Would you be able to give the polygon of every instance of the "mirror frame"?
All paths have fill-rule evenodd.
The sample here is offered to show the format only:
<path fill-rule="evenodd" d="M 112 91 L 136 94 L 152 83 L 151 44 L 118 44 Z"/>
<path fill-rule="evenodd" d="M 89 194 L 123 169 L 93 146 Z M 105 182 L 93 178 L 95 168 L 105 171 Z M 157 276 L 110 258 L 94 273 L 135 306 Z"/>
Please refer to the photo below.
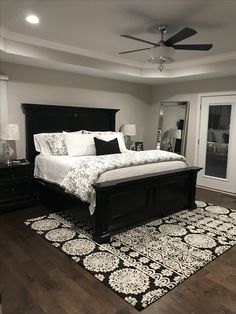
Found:
<path fill-rule="evenodd" d="M 165 105 L 168 106 L 167 104 L 173 104 L 182 105 L 186 105 L 186 107 L 184 121 L 182 136 L 181 150 L 180 154 L 186 156 L 186 149 L 187 137 L 187 133 L 189 114 L 189 110 L 190 102 L 188 101 L 164 101 L 160 103 L 159 122 L 158 126 L 157 143 L 157 147 L 161 142 L 161 138 L 162 134 L 163 133 L 158 130 L 162 130 L 163 124 L 164 107 Z M 160 135 L 161 132 L 161 137 Z"/>

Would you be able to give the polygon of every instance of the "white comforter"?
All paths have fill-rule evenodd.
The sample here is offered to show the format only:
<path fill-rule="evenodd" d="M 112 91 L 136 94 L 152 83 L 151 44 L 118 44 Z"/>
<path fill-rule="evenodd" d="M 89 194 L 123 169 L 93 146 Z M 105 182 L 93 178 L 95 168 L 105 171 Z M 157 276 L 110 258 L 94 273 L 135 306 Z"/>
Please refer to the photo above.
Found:
<path fill-rule="evenodd" d="M 90 203 L 90 213 L 93 214 L 95 207 L 95 191 L 91 184 L 97 183 L 98 179 L 103 173 L 111 170 L 142 165 L 150 164 L 154 163 L 172 161 L 181 161 L 185 162 L 185 158 L 180 155 L 164 151 L 156 150 L 150 151 L 132 152 L 126 153 L 109 155 L 95 156 L 90 156 L 82 157 L 74 163 L 70 170 L 60 184 L 66 191 L 77 196 L 82 200 Z"/>

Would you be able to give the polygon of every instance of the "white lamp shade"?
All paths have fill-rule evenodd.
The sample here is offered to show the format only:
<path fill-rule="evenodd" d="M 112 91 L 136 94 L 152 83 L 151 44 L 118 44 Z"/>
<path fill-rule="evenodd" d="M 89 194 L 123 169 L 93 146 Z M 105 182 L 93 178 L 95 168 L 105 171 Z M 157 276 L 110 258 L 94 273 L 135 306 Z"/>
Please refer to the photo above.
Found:
<path fill-rule="evenodd" d="M 170 63 L 174 62 L 175 49 L 173 47 L 161 46 L 157 46 L 159 47 L 154 47 L 150 49 L 150 56 L 148 61 L 155 64 L 159 64 L 161 60 L 165 63 Z"/>
<path fill-rule="evenodd" d="M 124 135 L 129 136 L 135 136 L 136 134 L 136 125 L 134 124 L 126 124 L 124 125 L 123 126 L 123 131 Z"/>
<path fill-rule="evenodd" d="M 18 140 L 20 139 L 19 126 L 18 124 L 9 124 L 3 123 L 1 124 L 0 125 L 0 139 L 3 140 Z"/>

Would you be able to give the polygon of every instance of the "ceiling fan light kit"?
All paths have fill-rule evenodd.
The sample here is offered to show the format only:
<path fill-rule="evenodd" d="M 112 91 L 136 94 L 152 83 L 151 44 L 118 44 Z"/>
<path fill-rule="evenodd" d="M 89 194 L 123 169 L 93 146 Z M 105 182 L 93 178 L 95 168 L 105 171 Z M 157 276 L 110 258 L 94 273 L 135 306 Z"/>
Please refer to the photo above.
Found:
<path fill-rule="evenodd" d="M 160 46 L 158 47 L 154 47 L 150 49 L 150 55 L 148 61 L 148 62 L 159 65 L 159 67 L 158 67 L 161 73 L 164 69 L 164 65 L 167 64 L 173 63 L 175 61 L 174 57 L 175 53 L 175 49 L 171 47 L 164 46 Z"/>
<path fill-rule="evenodd" d="M 181 45 L 175 44 L 194 35 L 198 33 L 194 29 L 187 27 L 178 32 L 172 36 L 168 40 L 164 40 L 164 36 L 167 31 L 167 25 L 161 25 L 157 27 L 157 28 L 161 34 L 161 39 L 159 42 L 155 43 L 129 35 L 120 35 L 122 37 L 149 44 L 154 46 L 150 48 L 145 48 L 128 51 L 119 52 L 119 54 L 124 54 L 146 50 L 150 50 L 150 55 L 147 61 L 154 64 L 159 64 L 159 69 L 162 73 L 165 64 L 173 63 L 175 61 L 174 57 L 176 48 L 178 50 L 208 51 L 214 46 L 211 44 L 185 44 Z"/>

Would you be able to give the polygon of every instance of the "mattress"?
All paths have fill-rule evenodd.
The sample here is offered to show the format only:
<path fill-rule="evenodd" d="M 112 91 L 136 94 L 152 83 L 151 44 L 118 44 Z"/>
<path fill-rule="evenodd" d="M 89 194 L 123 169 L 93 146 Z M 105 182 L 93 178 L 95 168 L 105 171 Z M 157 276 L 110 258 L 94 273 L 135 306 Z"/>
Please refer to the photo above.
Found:
<path fill-rule="evenodd" d="M 46 181 L 60 185 L 62 181 L 65 177 L 73 165 L 78 159 L 83 158 L 87 158 L 83 156 L 81 157 L 59 156 L 44 156 L 38 155 L 35 160 L 34 176 L 37 178 L 40 178 Z M 166 162 L 153 163 L 144 165 L 134 166 L 126 168 L 115 169 L 113 170 L 107 171 L 100 175 L 97 182 L 102 182 L 131 177 L 140 175 L 158 173 L 158 172 L 172 170 L 186 167 L 186 164 L 182 161 L 170 161 Z"/>

